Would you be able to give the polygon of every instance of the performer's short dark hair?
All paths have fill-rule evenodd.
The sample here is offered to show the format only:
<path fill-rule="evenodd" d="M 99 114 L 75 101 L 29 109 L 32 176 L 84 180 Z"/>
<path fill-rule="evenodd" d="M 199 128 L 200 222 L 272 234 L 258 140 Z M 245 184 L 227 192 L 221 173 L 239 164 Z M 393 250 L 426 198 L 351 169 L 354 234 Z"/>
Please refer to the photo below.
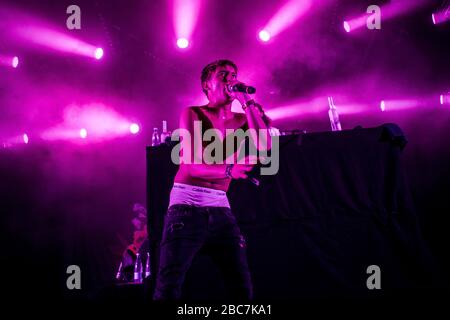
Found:
<path fill-rule="evenodd" d="M 211 75 L 217 68 L 217 67 L 230 66 L 234 68 L 237 73 L 238 70 L 237 65 L 232 61 L 231 60 L 221 59 L 222 60 L 217 60 L 210 63 L 203 68 L 201 74 L 201 84 L 202 84 L 209 79 Z M 207 94 L 206 90 L 203 90 L 204 93 Z"/>

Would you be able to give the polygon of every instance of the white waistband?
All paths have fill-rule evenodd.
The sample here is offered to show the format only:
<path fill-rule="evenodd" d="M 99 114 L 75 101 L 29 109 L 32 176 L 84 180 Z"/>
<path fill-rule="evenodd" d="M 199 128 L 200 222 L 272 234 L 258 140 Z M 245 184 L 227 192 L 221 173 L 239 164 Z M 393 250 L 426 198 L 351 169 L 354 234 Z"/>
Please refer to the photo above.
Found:
<path fill-rule="evenodd" d="M 203 187 L 196 186 L 175 182 L 171 191 L 170 196 L 170 201 L 169 206 L 176 204 L 185 204 L 194 206 L 205 207 L 209 206 L 216 207 L 226 207 L 230 208 L 227 196 L 225 191 L 219 190 Z"/>

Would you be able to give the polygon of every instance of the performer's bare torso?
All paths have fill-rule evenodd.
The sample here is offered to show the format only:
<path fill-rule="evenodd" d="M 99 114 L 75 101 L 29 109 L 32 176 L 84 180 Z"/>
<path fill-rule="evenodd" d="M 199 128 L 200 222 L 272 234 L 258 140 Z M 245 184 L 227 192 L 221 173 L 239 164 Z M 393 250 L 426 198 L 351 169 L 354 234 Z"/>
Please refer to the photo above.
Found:
<path fill-rule="evenodd" d="M 180 164 L 179 168 L 174 181 L 180 183 L 204 187 L 225 191 L 227 191 L 231 181 L 231 178 L 224 177 L 222 178 L 202 178 L 191 176 L 190 171 L 191 165 Z M 223 119 L 218 115 L 217 109 L 206 106 L 203 106 L 199 108 L 210 121 L 214 129 L 220 131 L 222 137 L 226 137 L 226 129 L 231 129 L 236 130 L 241 127 L 247 122 L 245 114 L 233 113 L 227 116 L 227 119 Z"/>

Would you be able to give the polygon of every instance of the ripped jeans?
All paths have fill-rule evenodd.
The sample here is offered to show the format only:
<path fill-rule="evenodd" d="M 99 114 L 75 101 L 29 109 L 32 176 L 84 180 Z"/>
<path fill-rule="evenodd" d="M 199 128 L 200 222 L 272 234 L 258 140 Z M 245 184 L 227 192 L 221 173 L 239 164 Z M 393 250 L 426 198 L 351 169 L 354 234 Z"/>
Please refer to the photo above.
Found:
<path fill-rule="evenodd" d="M 169 206 L 164 222 L 164 228 L 160 248 L 160 257 L 159 268 L 156 281 L 156 285 L 153 300 L 178 300 L 181 296 L 181 289 L 187 272 L 196 254 L 202 249 L 209 253 L 213 260 L 219 267 L 224 277 L 225 283 L 233 300 L 242 301 L 250 301 L 253 296 L 251 279 L 247 261 L 245 240 L 241 233 L 236 220 L 230 209 L 226 207 L 197 207 L 181 204 Z"/>

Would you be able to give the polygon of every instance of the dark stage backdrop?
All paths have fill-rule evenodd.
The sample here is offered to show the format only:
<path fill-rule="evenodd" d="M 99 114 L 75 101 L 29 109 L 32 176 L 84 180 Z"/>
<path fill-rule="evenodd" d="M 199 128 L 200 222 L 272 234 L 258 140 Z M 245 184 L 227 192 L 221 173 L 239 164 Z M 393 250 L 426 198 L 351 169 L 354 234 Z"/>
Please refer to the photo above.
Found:
<path fill-rule="evenodd" d="M 404 169 L 402 151 L 407 143 L 406 137 L 397 125 L 387 124 L 379 127 L 368 129 L 357 128 L 335 133 L 327 132 L 284 136 L 280 136 L 280 161 L 278 174 L 258 177 L 261 183 L 258 187 L 244 180 L 233 181 L 228 193 L 233 211 L 248 242 L 248 256 L 253 279 L 256 299 L 269 301 L 332 297 L 336 296 L 361 297 L 380 294 L 387 295 L 438 288 L 442 285 L 442 277 L 422 235 Z M 153 252 L 153 274 L 156 274 L 159 241 L 161 236 L 163 217 L 167 208 L 170 190 L 177 167 L 171 161 L 171 146 L 147 147 L 147 176 L 149 223 L 149 231 Z M 219 272 L 207 257 L 198 256 L 187 276 L 184 292 L 185 299 L 201 300 L 224 299 L 225 295 Z M 370 265 L 378 265 L 381 270 L 382 291 L 376 293 L 367 289 L 366 281 L 369 276 L 366 271 Z M 260 172 L 256 167 L 253 173 Z"/>

